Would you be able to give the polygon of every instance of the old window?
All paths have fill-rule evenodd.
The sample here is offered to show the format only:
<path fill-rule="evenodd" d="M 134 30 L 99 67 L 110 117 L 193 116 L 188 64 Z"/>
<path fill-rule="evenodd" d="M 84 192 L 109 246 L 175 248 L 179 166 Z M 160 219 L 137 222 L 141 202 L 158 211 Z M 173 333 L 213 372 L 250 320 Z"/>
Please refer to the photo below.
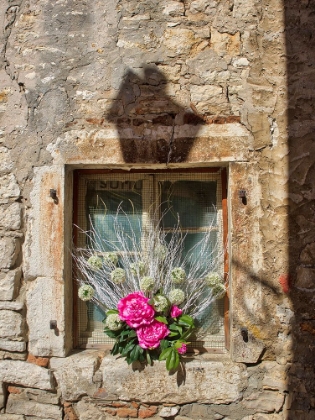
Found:
<path fill-rule="evenodd" d="M 212 258 L 216 253 L 221 255 L 218 269 L 223 277 L 227 270 L 224 246 L 226 239 L 226 198 L 225 169 L 211 168 L 212 169 L 176 171 L 137 171 L 133 172 L 95 171 L 84 170 L 76 171 L 75 182 L 76 187 L 74 204 L 75 222 L 80 228 L 75 231 L 76 247 L 83 248 L 89 246 L 87 236 L 81 231 L 88 231 L 92 224 L 97 231 L 100 239 L 105 238 L 107 244 L 101 249 L 105 252 L 111 251 L 110 243 L 117 243 L 117 234 L 113 226 L 113 221 L 117 216 L 117 209 L 121 210 L 118 216 L 127 236 L 128 230 L 133 230 L 137 241 L 140 245 L 150 224 L 159 223 L 166 235 L 171 235 L 178 223 L 184 236 L 184 254 L 187 250 L 188 265 L 192 259 L 198 259 L 198 244 L 203 235 L 210 234 L 209 250 L 203 254 L 205 259 Z M 75 327 L 76 347 L 93 347 L 111 344 L 111 340 L 103 333 L 104 312 L 93 304 L 75 299 L 75 310 L 76 318 Z M 225 348 L 226 333 L 224 323 L 224 314 L 227 308 L 226 297 L 209 304 L 206 316 L 202 318 L 203 327 L 206 332 L 201 341 L 197 338 L 191 347 L 201 347 L 221 350 Z"/>

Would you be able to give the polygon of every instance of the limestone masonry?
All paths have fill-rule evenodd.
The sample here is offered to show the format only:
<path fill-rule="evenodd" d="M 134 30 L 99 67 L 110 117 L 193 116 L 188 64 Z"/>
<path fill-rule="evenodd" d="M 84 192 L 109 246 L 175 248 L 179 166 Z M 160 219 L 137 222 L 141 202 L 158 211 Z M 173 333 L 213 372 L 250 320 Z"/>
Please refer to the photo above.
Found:
<path fill-rule="evenodd" d="M 127 0 L 1 0 L 0 5 L 0 300 L 0 420 L 102 420 L 138 418 L 188 420 L 210 419 L 239 420 L 315 420 L 315 377 L 314 373 L 315 329 L 314 293 L 315 289 L 315 116 L 315 4 L 310 0 L 186 0 L 181 1 Z M 123 360 L 111 356 L 106 348 L 80 349 L 74 347 L 75 331 L 71 261 L 74 173 L 78 169 L 178 169 L 207 168 L 212 166 L 228 168 L 229 302 L 229 350 L 222 354 L 212 352 L 186 357 L 184 367 L 170 376 L 162 362 L 144 368 L 139 365 L 128 366 Z M 239 198 L 239 189 L 246 190 L 246 202 Z M 50 196 L 50 189 L 56 190 L 56 200 Z M 51 328 L 50 320 L 57 321 L 57 328 Z"/>

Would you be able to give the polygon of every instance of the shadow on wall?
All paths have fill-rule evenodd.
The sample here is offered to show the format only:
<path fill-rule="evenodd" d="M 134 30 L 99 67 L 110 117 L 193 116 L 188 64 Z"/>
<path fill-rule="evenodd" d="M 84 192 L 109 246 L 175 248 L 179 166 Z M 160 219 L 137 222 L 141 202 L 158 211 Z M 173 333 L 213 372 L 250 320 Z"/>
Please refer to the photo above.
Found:
<path fill-rule="evenodd" d="M 178 163 L 186 161 L 200 126 L 204 121 L 200 116 L 186 109 L 174 101 L 167 93 L 167 81 L 164 75 L 154 66 L 145 66 L 143 78 L 129 69 L 121 85 L 118 95 L 113 101 L 113 105 L 106 116 L 107 120 L 114 123 L 118 130 L 121 149 L 125 163 Z"/>
<path fill-rule="evenodd" d="M 290 372 L 291 408 L 291 419 L 311 419 L 315 418 L 315 304 L 315 160 L 315 34 L 315 3 L 310 0 L 286 0 L 285 5 L 285 17 L 287 58 L 288 92 L 289 174 L 289 192 L 290 196 L 289 207 L 290 216 L 289 223 L 290 295 L 293 303 L 295 315 L 295 324 L 292 330 L 294 339 L 293 362 Z"/>

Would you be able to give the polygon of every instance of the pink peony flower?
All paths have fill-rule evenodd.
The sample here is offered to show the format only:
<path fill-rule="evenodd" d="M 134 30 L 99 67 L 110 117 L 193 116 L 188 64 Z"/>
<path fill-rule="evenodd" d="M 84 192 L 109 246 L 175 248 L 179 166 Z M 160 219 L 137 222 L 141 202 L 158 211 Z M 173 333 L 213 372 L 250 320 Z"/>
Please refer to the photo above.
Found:
<path fill-rule="evenodd" d="M 119 314 L 120 319 L 124 321 L 132 328 L 138 328 L 139 326 L 151 324 L 154 319 L 155 312 L 152 306 L 148 305 L 149 298 L 145 297 L 142 292 L 134 292 L 121 299 L 118 304 L 118 308 Z"/>
<path fill-rule="evenodd" d="M 171 308 L 170 314 L 172 318 L 176 318 L 182 314 L 184 312 L 181 309 L 174 305 Z"/>
<path fill-rule="evenodd" d="M 183 343 L 181 347 L 177 349 L 178 353 L 181 354 L 185 354 L 187 350 L 187 345 Z"/>
<path fill-rule="evenodd" d="M 139 327 L 136 331 L 138 336 L 139 346 L 145 349 L 152 349 L 156 348 L 160 345 L 160 341 L 167 336 L 170 332 L 166 324 L 162 323 L 155 320 L 149 325 Z"/>

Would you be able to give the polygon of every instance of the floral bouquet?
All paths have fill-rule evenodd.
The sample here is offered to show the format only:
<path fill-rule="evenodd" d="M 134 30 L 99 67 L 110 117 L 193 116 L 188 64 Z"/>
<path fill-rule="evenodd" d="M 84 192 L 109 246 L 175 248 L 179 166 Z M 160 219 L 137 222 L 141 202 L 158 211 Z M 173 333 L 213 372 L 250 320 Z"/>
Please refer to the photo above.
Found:
<path fill-rule="evenodd" d="M 153 360 L 166 360 L 166 370 L 173 371 L 179 367 L 180 356 L 186 353 L 190 335 L 202 330 L 202 320 L 212 302 L 226 294 L 222 276 L 217 273 L 222 265 L 222 254 L 217 250 L 221 248 L 214 245 L 209 233 L 205 233 L 200 241 L 187 251 L 185 236 L 178 226 L 170 233 L 152 225 L 144 233 L 140 223 L 136 225 L 126 217 L 128 226 L 116 215 L 113 222 L 114 230 L 114 239 L 101 236 L 92 224 L 90 232 L 84 232 L 88 241 L 88 249 L 78 249 L 74 256 L 82 278 L 78 280 L 81 285 L 78 291 L 79 297 L 85 301 L 92 300 L 106 312 L 104 332 L 116 341 L 110 353 L 125 357 L 128 364 L 137 361 L 152 364 Z M 139 232 L 144 239 L 139 242 Z"/>

